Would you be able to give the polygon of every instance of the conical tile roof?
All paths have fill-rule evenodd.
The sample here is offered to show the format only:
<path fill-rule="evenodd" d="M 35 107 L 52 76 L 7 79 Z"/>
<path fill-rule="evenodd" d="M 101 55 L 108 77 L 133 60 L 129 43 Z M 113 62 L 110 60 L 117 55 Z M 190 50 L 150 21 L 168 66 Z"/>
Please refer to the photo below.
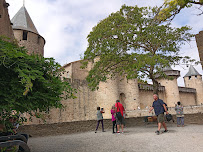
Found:
<path fill-rule="evenodd" d="M 37 34 L 39 34 L 36 28 L 29 15 L 25 7 L 23 5 L 20 9 L 12 19 L 11 21 L 13 24 L 13 29 L 18 29 L 25 30 L 33 32 Z"/>
<path fill-rule="evenodd" d="M 195 76 L 200 75 L 201 76 L 201 74 L 199 74 L 195 68 L 191 65 L 188 72 L 184 77 Z"/>

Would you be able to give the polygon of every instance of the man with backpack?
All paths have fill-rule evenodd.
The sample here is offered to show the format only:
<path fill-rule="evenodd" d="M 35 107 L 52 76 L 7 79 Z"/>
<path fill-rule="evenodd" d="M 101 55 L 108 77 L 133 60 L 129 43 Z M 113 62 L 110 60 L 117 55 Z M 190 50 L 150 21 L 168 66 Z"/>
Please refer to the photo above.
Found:
<path fill-rule="evenodd" d="M 124 124 L 125 112 L 123 105 L 121 104 L 119 100 L 116 100 L 116 105 L 115 103 L 116 111 L 116 119 L 117 129 L 117 133 L 120 133 L 119 129 L 120 129 L 120 125 L 121 125 L 122 131 L 121 133 L 123 133 Z"/>
<path fill-rule="evenodd" d="M 162 124 L 165 129 L 164 133 L 167 132 L 168 132 L 167 127 L 164 121 L 164 113 L 165 111 L 167 115 L 168 113 L 167 108 L 165 102 L 164 104 L 163 100 L 159 99 L 158 95 L 156 94 L 153 95 L 154 100 L 153 104 L 149 111 L 149 114 L 154 108 L 155 113 L 157 117 L 158 125 L 158 130 L 155 132 L 158 136 L 160 133 L 161 126 Z"/>

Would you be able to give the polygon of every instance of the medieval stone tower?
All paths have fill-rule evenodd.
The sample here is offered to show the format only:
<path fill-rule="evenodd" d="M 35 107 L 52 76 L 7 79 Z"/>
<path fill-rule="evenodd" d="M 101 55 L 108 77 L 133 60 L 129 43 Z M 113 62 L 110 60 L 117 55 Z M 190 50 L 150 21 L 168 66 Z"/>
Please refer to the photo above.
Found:
<path fill-rule="evenodd" d="M 27 11 L 24 5 L 20 9 L 12 19 L 11 21 L 13 25 L 12 26 L 15 38 L 17 39 L 19 46 L 23 46 L 28 50 L 28 54 L 33 54 L 31 53 L 42 55 L 43 57 L 44 53 L 44 50 L 45 40 L 38 32 Z"/>
<path fill-rule="evenodd" d="M 9 4 L 4 1 L 6 0 L 1 0 L 0 3 L 0 35 L 2 35 L 9 38 L 14 39 L 14 36 L 13 31 L 11 25 L 11 23 L 8 12 L 8 8 Z"/>
<path fill-rule="evenodd" d="M 200 31 L 199 34 L 198 34 L 195 36 L 198 49 L 201 63 L 203 69 L 203 42 L 202 44 L 203 40 L 203 31 Z"/>
<path fill-rule="evenodd" d="M 185 86 L 191 88 L 195 88 L 196 90 L 196 97 L 197 99 L 196 98 L 197 103 L 195 104 L 199 105 L 203 103 L 203 86 L 202 75 L 198 73 L 194 67 L 192 66 L 190 66 L 188 73 L 184 76 L 184 80 Z"/>
<path fill-rule="evenodd" d="M 165 91 L 167 98 L 166 97 L 167 101 L 166 102 L 169 107 L 174 107 L 174 103 L 178 103 L 176 102 L 180 101 L 179 91 L 177 81 L 177 79 L 180 75 L 180 71 L 176 70 L 174 70 L 170 67 L 163 69 L 164 73 L 168 76 L 172 77 L 173 78 L 172 80 L 168 79 L 159 79 L 158 82 L 163 86 L 165 86 Z"/>

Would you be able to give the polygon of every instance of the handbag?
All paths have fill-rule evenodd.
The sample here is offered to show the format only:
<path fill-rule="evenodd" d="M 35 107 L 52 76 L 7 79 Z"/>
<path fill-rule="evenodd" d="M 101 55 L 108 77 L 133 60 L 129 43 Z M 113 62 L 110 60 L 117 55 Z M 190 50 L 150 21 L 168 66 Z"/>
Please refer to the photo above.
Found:
<path fill-rule="evenodd" d="M 116 116 L 120 121 L 122 119 L 122 115 L 121 114 L 120 109 L 118 106 L 118 102 L 117 105 L 118 109 L 119 108 L 119 112 L 116 112 Z"/>

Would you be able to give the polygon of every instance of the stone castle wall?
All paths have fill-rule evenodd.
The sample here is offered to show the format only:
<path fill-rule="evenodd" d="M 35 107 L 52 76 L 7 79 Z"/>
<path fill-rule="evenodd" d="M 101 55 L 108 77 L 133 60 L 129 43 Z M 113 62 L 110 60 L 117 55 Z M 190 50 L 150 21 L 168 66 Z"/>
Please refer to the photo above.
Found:
<path fill-rule="evenodd" d="M 136 117 L 140 117 L 149 115 L 148 111 L 153 102 L 153 91 L 149 89 L 149 90 L 142 88 L 142 90 L 140 84 L 138 89 L 137 80 L 129 82 L 114 80 L 108 80 L 108 83 L 100 83 L 99 90 L 93 91 L 90 90 L 86 81 L 85 80 L 73 79 L 72 82 L 72 86 L 78 90 L 76 94 L 77 98 L 75 99 L 69 99 L 62 101 L 65 108 L 61 110 L 59 109 L 52 109 L 48 114 L 44 114 L 44 118 L 47 124 L 79 121 L 96 120 L 97 105 L 104 109 L 106 111 L 103 115 L 104 119 L 111 119 L 111 115 L 110 111 L 113 104 L 115 104 L 115 101 L 120 98 L 121 102 L 126 109 L 127 117 L 129 118 Z M 195 93 L 190 93 L 181 91 L 180 93 L 181 101 L 184 106 L 192 105 L 196 105 L 195 102 Z M 43 124 L 43 119 L 33 118 L 33 120 L 26 123 L 27 124 Z M 166 94 L 163 87 L 159 93 L 160 99 L 166 100 Z M 170 110 L 171 113 L 174 113 L 174 110 Z M 190 110 L 185 110 L 191 112 L 191 108 Z M 118 86 L 117 84 L 121 84 Z M 122 99 L 121 97 L 122 94 Z M 174 108 L 174 103 L 173 106 Z M 199 111 L 194 111 L 197 112 Z"/>
<path fill-rule="evenodd" d="M 196 94 L 195 93 L 181 92 L 180 93 L 180 100 L 182 105 L 185 106 L 191 106 L 189 105 L 194 106 L 196 105 Z"/>
<path fill-rule="evenodd" d="M 54 123 L 69 122 L 76 121 L 95 120 L 96 118 L 96 109 L 98 105 L 97 103 L 96 96 L 95 92 L 93 92 L 88 89 L 86 81 L 75 79 L 74 79 L 72 83 L 73 88 L 75 88 L 77 89 L 77 93 L 75 94 L 77 98 L 75 99 L 69 99 L 62 101 L 62 104 L 65 106 L 64 109 L 60 110 L 61 109 L 51 109 L 48 114 L 44 114 L 43 120 L 44 118 L 46 122 L 47 123 L 49 124 Z M 42 119 L 35 118 L 34 117 L 32 121 L 27 120 L 29 121 L 25 124 L 42 124 L 44 123 Z M 27 117 L 29 117 L 29 115 L 24 115 Z"/>
<path fill-rule="evenodd" d="M 28 32 L 27 36 L 27 40 L 23 40 L 23 30 L 14 30 L 14 35 L 18 42 L 19 46 L 23 47 L 24 45 L 27 50 L 28 50 L 28 54 L 33 54 L 31 53 L 38 54 L 39 54 L 43 56 L 44 54 L 44 48 L 45 42 L 44 38 L 37 34 L 32 32 Z"/>
<path fill-rule="evenodd" d="M 139 91 L 140 95 L 139 93 L 140 99 L 140 108 L 143 109 L 150 108 L 148 107 L 152 106 L 153 100 L 154 102 L 153 95 L 153 91 L 151 90 L 141 90 Z M 165 92 L 161 91 L 160 93 L 159 91 L 159 98 L 163 100 L 164 102 L 166 99 Z"/>
<path fill-rule="evenodd" d="M 6 0 L 0 0 L 0 36 L 2 36 L 2 35 L 12 39 L 13 41 L 14 37 L 13 30 L 11 25 L 10 18 L 8 12 L 8 8 L 6 8 L 10 5 L 4 1 Z"/>
<path fill-rule="evenodd" d="M 199 55 L 202 67 L 203 69 L 203 42 L 202 44 L 203 40 L 203 31 L 200 31 L 199 34 L 198 34 L 195 36 L 198 49 L 199 53 Z"/>

